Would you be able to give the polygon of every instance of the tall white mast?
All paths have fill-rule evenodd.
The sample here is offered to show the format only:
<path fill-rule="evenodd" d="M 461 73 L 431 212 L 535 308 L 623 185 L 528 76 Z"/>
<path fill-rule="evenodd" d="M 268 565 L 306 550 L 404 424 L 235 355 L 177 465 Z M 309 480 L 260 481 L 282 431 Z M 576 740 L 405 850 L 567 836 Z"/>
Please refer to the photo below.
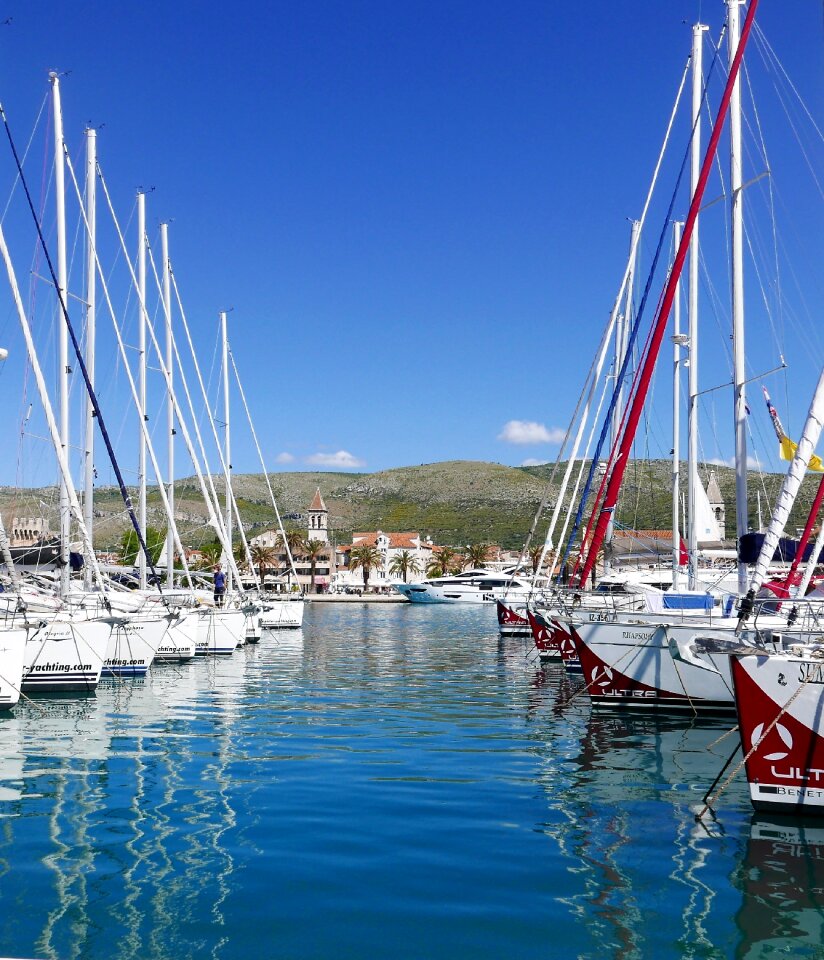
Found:
<path fill-rule="evenodd" d="M 632 322 L 632 308 L 635 286 L 635 276 L 637 267 L 638 253 L 640 245 L 641 221 L 631 220 L 631 236 L 630 251 L 628 261 L 629 269 L 626 286 L 624 311 L 621 324 L 620 337 L 621 337 L 619 354 L 622 365 L 626 356 Z M 614 432 L 613 440 L 617 441 L 624 406 L 623 387 L 621 385 L 616 405 L 617 419 L 617 428 Z"/>
<path fill-rule="evenodd" d="M 35 348 L 30 326 L 25 310 L 7 244 L 0 223 L 0 255 L 5 265 L 18 318 L 26 345 L 29 360 L 35 380 L 45 416 L 48 429 L 54 447 L 62 482 L 65 486 L 69 508 L 75 517 L 83 546 L 84 555 L 88 556 L 101 591 L 105 595 L 105 585 L 85 525 L 82 512 L 71 477 L 68 460 L 64 450 L 58 427 Z"/>
<path fill-rule="evenodd" d="M 146 241 L 145 210 L 145 193 L 139 192 L 137 197 L 138 205 L 138 287 L 140 311 L 138 333 L 138 415 L 143 423 L 146 419 Z M 146 456 L 146 440 L 142 427 L 139 434 L 138 467 L 139 479 L 138 520 L 144 539 L 147 535 Z M 147 565 L 143 550 L 138 550 L 139 574 L 140 590 L 147 590 Z"/>
<path fill-rule="evenodd" d="M 673 439 L 672 482 L 672 554 L 673 590 L 677 590 L 679 586 L 680 560 L 679 504 L 680 488 L 680 387 L 681 349 L 683 345 L 683 338 L 680 331 L 680 281 L 675 293 L 673 320 L 673 346 L 674 350 L 673 361 Z M 673 223 L 673 238 L 674 250 L 678 249 L 681 239 L 683 224 L 677 221 Z"/>
<path fill-rule="evenodd" d="M 3 521 L 2 514 L 0 512 L 0 557 L 5 564 L 14 589 L 19 591 L 20 587 L 20 579 L 13 562 L 10 545 Z M 7 349 L 0 347 L 0 363 L 6 360 L 8 355 Z"/>
<path fill-rule="evenodd" d="M 611 430 L 611 444 L 615 445 L 620 434 L 623 411 L 623 385 L 619 385 L 619 376 L 627 350 L 631 320 L 635 272 L 641 225 L 639 221 L 631 221 L 631 238 L 625 294 L 624 311 L 616 315 L 615 344 L 613 375 L 617 396 L 613 411 Z M 611 552 L 609 548 L 614 535 L 614 514 L 610 520 L 605 538 L 604 573 L 609 573 L 611 569 Z"/>
<path fill-rule="evenodd" d="M 730 183 L 732 206 L 732 299 L 734 410 L 736 478 L 736 533 L 739 538 L 748 532 L 746 406 L 744 339 L 743 238 L 743 206 L 741 140 L 741 97 L 739 76 L 734 84 L 730 104 Z M 739 10 L 742 0 L 728 0 L 728 28 L 729 62 L 731 66 L 738 47 L 740 36 Z M 739 592 L 743 595 L 747 590 L 747 565 L 739 561 L 738 568 Z"/>
<path fill-rule="evenodd" d="M 698 454 L 698 290 L 699 268 L 699 216 L 695 220 L 690 242 L 688 292 L 688 337 L 689 341 L 688 360 L 689 365 L 688 386 L 687 526 L 688 566 L 689 573 L 688 584 L 690 589 L 695 589 L 696 581 L 698 547 L 697 543 L 696 512 L 697 495 L 696 486 L 699 481 L 697 468 Z M 692 119 L 691 168 L 691 197 L 695 192 L 700 174 L 701 160 L 701 111 L 703 96 L 703 34 L 708 28 L 700 23 L 693 26 L 692 50 Z"/>
<path fill-rule="evenodd" d="M 161 245 L 164 313 L 166 326 L 166 368 L 168 372 L 167 394 L 168 464 L 167 470 L 168 480 L 167 498 L 173 514 L 175 505 L 174 492 L 174 444 L 175 426 L 173 388 L 173 345 L 168 243 L 168 224 L 164 223 L 161 226 Z M 167 533 L 167 584 L 172 587 L 174 578 L 174 544 L 172 536 L 172 523 L 170 518 Z"/>
<path fill-rule="evenodd" d="M 96 267 L 94 253 L 96 246 L 96 131 L 90 127 L 86 131 L 86 218 L 88 226 L 87 237 L 86 325 L 86 366 L 90 382 L 94 387 L 95 379 L 96 311 Z M 93 543 L 94 457 L 94 410 L 91 397 L 87 396 L 86 409 L 84 462 L 84 519 L 89 536 Z M 84 581 L 86 589 L 92 589 L 92 570 L 90 562 L 86 562 L 84 568 Z"/>
<path fill-rule="evenodd" d="M 63 137 L 62 115 L 58 75 L 51 73 L 55 153 L 54 161 L 57 240 L 58 314 L 58 364 L 59 428 L 60 442 L 64 457 L 68 459 L 69 447 L 69 388 L 68 333 L 60 302 L 68 309 L 67 284 Z M 68 591 L 70 574 L 69 561 L 70 519 L 69 492 L 64 477 L 60 482 L 59 503 L 60 558 L 60 592 L 65 595 Z"/>
<path fill-rule="evenodd" d="M 228 550 L 232 552 L 232 502 L 231 469 L 230 416 L 228 356 L 227 314 L 225 311 L 220 313 L 222 337 L 222 355 L 223 377 L 225 437 L 225 456 L 224 463 L 225 477 L 226 537 Z M 232 567 L 231 558 L 227 558 L 227 594 L 232 588 Z"/>

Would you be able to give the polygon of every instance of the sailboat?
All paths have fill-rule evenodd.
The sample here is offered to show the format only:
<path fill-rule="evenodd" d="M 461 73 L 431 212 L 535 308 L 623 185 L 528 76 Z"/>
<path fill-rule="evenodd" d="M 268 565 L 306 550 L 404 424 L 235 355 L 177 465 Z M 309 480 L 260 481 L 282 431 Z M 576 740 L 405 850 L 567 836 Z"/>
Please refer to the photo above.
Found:
<path fill-rule="evenodd" d="M 731 710 L 732 698 L 729 656 L 734 649 L 770 645 L 770 627 L 786 625 L 760 621 L 761 630 L 732 632 L 739 625 L 726 602 L 718 615 L 714 598 L 700 591 L 676 598 L 681 609 L 657 615 L 581 612 L 567 617 L 594 704 L 701 710 Z M 757 6 L 757 0 L 749 6 L 744 26 L 740 28 L 738 3 L 729 3 L 727 25 L 730 65 L 724 92 L 700 171 L 697 164 L 697 127 L 702 107 L 701 92 L 694 83 L 693 176 L 690 207 L 662 299 L 618 450 L 594 524 L 580 579 L 586 582 L 609 525 L 669 313 L 676 298 L 680 274 L 693 238 L 702 199 L 725 118 L 729 111 L 733 206 L 732 229 L 733 280 L 734 403 L 736 416 L 737 520 L 739 535 L 746 531 L 746 445 L 744 431 L 742 337 L 741 231 L 740 100 L 738 73 Z M 691 543 L 700 537 L 718 535 L 714 520 L 694 489 L 691 496 Z M 746 585 L 746 566 L 739 562 L 738 589 Z M 677 502 L 674 497 L 674 532 L 677 528 Z M 694 578 L 694 554 L 690 574 Z M 696 262 L 693 252 L 691 270 Z"/>

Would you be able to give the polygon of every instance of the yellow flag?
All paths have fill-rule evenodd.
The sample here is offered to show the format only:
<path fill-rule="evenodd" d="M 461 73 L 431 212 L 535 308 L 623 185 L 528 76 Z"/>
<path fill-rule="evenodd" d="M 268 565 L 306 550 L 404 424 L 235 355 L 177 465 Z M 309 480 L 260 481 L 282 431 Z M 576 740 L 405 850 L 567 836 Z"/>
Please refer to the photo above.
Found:
<path fill-rule="evenodd" d="M 780 439 L 780 453 L 781 459 L 792 462 L 798 445 L 785 436 Z M 818 455 L 812 454 L 809 461 L 808 469 L 811 471 L 824 473 L 824 463 Z"/>

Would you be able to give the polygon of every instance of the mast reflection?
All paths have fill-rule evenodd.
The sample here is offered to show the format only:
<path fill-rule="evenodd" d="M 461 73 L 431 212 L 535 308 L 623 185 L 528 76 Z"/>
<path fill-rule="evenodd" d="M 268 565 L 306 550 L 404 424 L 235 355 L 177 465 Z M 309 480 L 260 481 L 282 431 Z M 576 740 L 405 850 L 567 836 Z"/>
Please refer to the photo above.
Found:
<path fill-rule="evenodd" d="M 751 823 L 744 861 L 740 871 L 740 885 L 744 896 L 735 920 L 741 937 L 735 953 L 737 960 L 747 960 L 791 951 L 793 956 L 820 956 L 824 942 L 824 825 L 802 823 L 789 819 L 771 818 L 755 815 Z"/>
<path fill-rule="evenodd" d="M 597 955 L 641 958 L 668 951 L 677 942 L 680 957 L 703 957 L 717 955 L 717 928 L 729 927 L 730 910 L 716 904 L 716 872 L 729 873 L 725 854 L 718 841 L 694 820 L 703 793 L 729 752 L 731 737 L 719 741 L 729 728 L 728 721 L 704 721 L 699 725 L 676 719 L 599 714 L 573 697 L 560 712 L 553 707 L 552 725 L 571 725 L 567 748 L 557 732 L 552 735 L 553 759 L 548 758 L 544 786 L 552 813 L 543 829 L 556 839 L 567 861 L 571 888 L 560 898 L 594 943 Z M 666 904 L 656 901 L 662 889 L 667 889 Z"/>
<path fill-rule="evenodd" d="M 0 868 L 6 876 L 0 899 L 0 942 L 15 945 L 13 953 L 57 960 L 95 955 L 119 958 L 222 956 L 226 945 L 224 915 L 236 864 L 231 851 L 237 826 L 235 799 L 237 787 L 230 774 L 249 661 L 245 650 L 230 658 L 163 668 L 142 681 L 115 682 L 100 687 L 95 700 L 43 700 L 0 723 Z"/>

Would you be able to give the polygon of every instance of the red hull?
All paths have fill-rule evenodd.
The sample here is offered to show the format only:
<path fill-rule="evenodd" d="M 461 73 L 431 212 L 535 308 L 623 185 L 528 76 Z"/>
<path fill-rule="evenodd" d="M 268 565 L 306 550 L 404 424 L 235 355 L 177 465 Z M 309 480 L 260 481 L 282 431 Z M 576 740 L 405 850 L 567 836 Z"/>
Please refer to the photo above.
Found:
<path fill-rule="evenodd" d="M 752 751 L 745 764 L 751 800 L 756 809 L 784 812 L 824 815 L 824 661 L 784 656 L 748 656 L 734 659 L 732 668 L 742 745 L 745 755 Z"/>
<path fill-rule="evenodd" d="M 506 605 L 502 601 L 496 600 L 496 609 L 499 629 L 502 634 L 529 636 L 531 632 L 529 620 L 522 616 L 511 607 Z"/>

